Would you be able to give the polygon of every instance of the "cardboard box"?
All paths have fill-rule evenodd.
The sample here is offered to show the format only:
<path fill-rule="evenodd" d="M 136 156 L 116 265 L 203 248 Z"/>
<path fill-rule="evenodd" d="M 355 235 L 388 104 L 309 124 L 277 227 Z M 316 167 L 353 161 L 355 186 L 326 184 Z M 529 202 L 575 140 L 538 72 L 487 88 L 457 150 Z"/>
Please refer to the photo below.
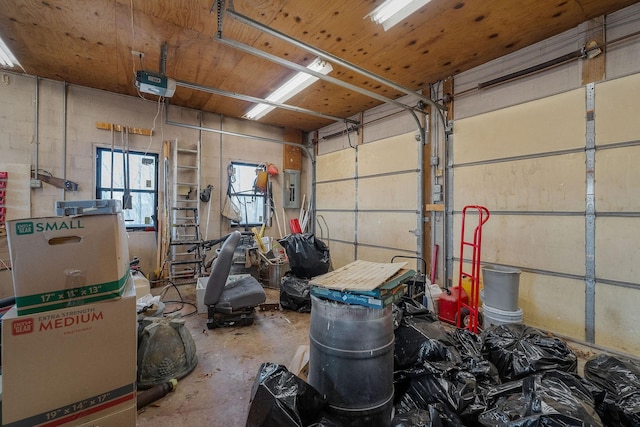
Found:
<path fill-rule="evenodd" d="M 5 426 L 42 426 L 77 425 L 99 419 L 127 409 L 136 404 L 137 337 L 137 323 L 135 289 L 130 285 L 123 298 L 18 317 L 16 308 L 11 309 L 2 319 L 2 371 L 3 376 L 2 421 Z"/>
<path fill-rule="evenodd" d="M 8 239 L 12 265 L 13 285 L 19 315 L 23 315 L 85 304 L 121 296 L 129 277 L 129 257 L 127 236 L 123 216 L 119 214 L 92 215 L 69 217 L 53 217 L 12 220 L 8 222 Z"/>
<path fill-rule="evenodd" d="M 136 425 L 137 421 L 137 407 L 135 403 L 125 409 L 114 411 L 109 411 L 110 414 L 95 420 L 90 421 L 79 425 L 78 427 L 132 427 Z"/>
<path fill-rule="evenodd" d="M 310 345 L 300 345 L 297 349 L 288 368 L 289 371 L 305 381 L 308 381 L 309 367 L 309 357 Z"/>

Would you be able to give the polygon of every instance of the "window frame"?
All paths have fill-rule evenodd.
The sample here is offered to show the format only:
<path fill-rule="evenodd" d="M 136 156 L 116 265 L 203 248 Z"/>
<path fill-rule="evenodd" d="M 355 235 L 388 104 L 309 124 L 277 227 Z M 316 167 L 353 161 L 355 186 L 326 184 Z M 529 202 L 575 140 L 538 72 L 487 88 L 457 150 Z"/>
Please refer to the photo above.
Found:
<path fill-rule="evenodd" d="M 238 228 L 245 228 L 261 226 L 264 222 L 266 225 L 267 217 L 268 190 L 263 192 L 256 191 L 255 180 L 251 190 L 237 191 L 233 188 L 234 183 L 231 178 L 236 173 L 230 172 L 228 175 L 228 181 L 227 193 L 231 199 L 236 203 L 240 210 L 242 219 L 240 222 L 230 221 L 231 227 Z M 263 222 L 253 222 L 245 224 L 245 206 L 246 202 L 242 202 L 240 198 L 262 198 L 262 214 Z M 249 167 L 255 170 L 260 169 L 266 172 L 266 165 L 263 163 L 257 163 L 245 161 L 232 161 L 229 163 L 229 167 L 233 172 L 235 170 L 236 166 Z"/>
<path fill-rule="evenodd" d="M 154 185 L 152 190 L 138 189 L 130 188 L 131 194 L 153 194 L 153 211 L 150 224 L 144 224 L 132 223 L 128 221 L 124 222 L 128 231 L 142 231 L 151 228 L 156 229 L 156 222 L 153 218 L 158 216 L 159 184 L 159 154 L 154 152 L 146 152 L 135 150 L 128 150 L 128 154 L 138 156 L 141 158 L 146 157 L 152 157 L 154 161 Z M 95 193 L 96 199 L 102 199 L 101 192 L 111 192 L 111 187 L 104 187 L 100 186 L 103 177 L 102 166 L 103 153 L 109 154 L 114 153 L 124 154 L 126 152 L 121 148 L 114 148 L 99 146 L 95 146 L 96 169 L 95 178 Z M 125 188 L 113 186 L 113 192 L 123 193 Z M 131 182 L 131 176 L 129 176 L 129 182 Z M 131 168 L 129 172 L 131 175 Z"/>

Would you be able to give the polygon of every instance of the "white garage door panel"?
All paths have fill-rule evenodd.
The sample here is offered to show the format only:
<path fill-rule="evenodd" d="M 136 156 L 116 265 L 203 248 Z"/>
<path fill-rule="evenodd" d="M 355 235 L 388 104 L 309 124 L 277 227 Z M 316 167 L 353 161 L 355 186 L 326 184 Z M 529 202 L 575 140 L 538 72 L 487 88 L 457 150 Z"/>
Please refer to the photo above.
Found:
<path fill-rule="evenodd" d="M 392 249 L 387 249 L 375 248 L 364 246 L 360 246 L 358 250 L 358 259 L 367 261 L 383 263 L 389 263 L 393 257 L 402 255 L 407 256 L 415 256 L 415 253 L 409 253 Z M 412 269 L 417 271 L 416 260 L 410 259 L 397 259 L 393 262 L 406 262 L 406 268 Z"/>
<path fill-rule="evenodd" d="M 585 281 L 523 272 L 520 276 L 519 289 L 519 305 L 523 310 L 524 322 L 528 325 L 559 334 L 574 337 L 580 340 L 585 340 Z"/>
<path fill-rule="evenodd" d="M 354 261 L 354 245 L 345 243 L 337 242 L 331 242 L 329 246 L 330 252 L 330 256 L 333 269 L 337 269 Z"/>
<path fill-rule="evenodd" d="M 596 179 L 595 183 L 596 209 L 600 212 L 640 212 L 640 197 L 638 197 L 638 187 L 640 183 L 640 168 L 638 164 L 640 157 L 640 147 L 636 146 L 596 151 Z"/>
<path fill-rule="evenodd" d="M 339 181 L 341 182 L 321 183 L 316 184 L 316 202 L 318 210 L 329 209 L 342 209 L 355 210 L 355 181 Z"/>
<path fill-rule="evenodd" d="M 355 233 L 353 227 L 355 219 L 355 214 L 352 212 L 331 212 L 319 212 L 318 215 L 323 217 L 325 221 L 323 222 L 321 218 L 318 218 L 316 228 L 316 236 L 326 239 L 336 239 L 344 241 L 355 242 Z"/>
<path fill-rule="evenodd" d="M 596 254 L 596 277 L 606 279 L 635 283 L 640 283 L 640 247 L 638 243 L 640 239 L 640 218 L 621 218 L 601 217 L 596 219 Z M 640 290 L 638 290 L 636 303 L 640 303 Z"/>
<path fill-rule="evenodd" d="M 408 230 L 416 230 L 416 215 L 408 213 L 365 213 L 361 212 L 358 216 L 358 242 L 372 245 L 402 249 L 415 252 L 416 244 L 416 236 Z"/>
<path fill-rule="evenodd" d="M 415 132 L 410 133 L 362 145 L 359 147 L 358 160 L 358 172 L 360 176 L 364 176 L 406 170 L 415 170 L 417 167 L 417 143 L 415 139 Z"/>
<path fill-rule="evenodd" d="M 351 178 L 355 176 L 355 150 L 349 149 L 330 153 L 317 157 L 316 164 L 316 181 L 319 182 L 347 178 Z"/>
<path fill-rule="evenodd" d="M 640 332 L 640 313 L 638 309 L 639 289 L 626 288 L 596 283 L 596 308 L 595 343 L 601 346 L 618 350 L 633 355 L 640 355 L 640 343 L 638 339 Z"/>
<path fill-rule="evenodd" d="M 478 204 L 486 207 L 490 210 L 555 211 L 577 211 L 584 210 L 585 196 L 585 157 L 584 152 L 566 155 L 488 164 L 469 167 L 460 167 L 455 170 L 454 210 L 460 211 L 466 205 Z"/>
<path fill-rule="evenodd" d="M 577 217 L 518 215 L 493 215 L 482 228 L 482 262 L 494 262 L 500 264 L 513 265 L 535 269 L 579 275 L 583 276 L 585 272 L 584 245 L 584 217 Z M 454 217 L 454 256 L 459 257 L 461 220 L 461 215 L 457 213 Z M 467 228 L 477 225 L 477 216 L 467 215 Z M 471 250 L 465 253 L 465 258 L 471 258 Z M 466 240 L 472 240 L 471 236 Z"/>
<path fill-rule="evenodd" d="M 417 174 L 402 174 L 400 175 L 390 175 L 372 178 L 360 179 L 358 185 L 358 208 L 364 210 L 378 209 L 387 210 L 416 210 L 417 202 Z"/>
<path fill-rule="evenodd" d="M 638 111 L 640 111 L 640 73 L 630 76 L 600 83 L 595 86 L 595 100 L 596 104 L 595 125 L 597 146 L 640 139 L 640 120 L 638 120 Z"/>
<path fill-rule="evenodd" d="M 535 101 L 457 121 L 454 126 L 453 158 L 456 164 L 485 160 L 583 147 L 585 131 L 585 93 L 584 88 Z"/>

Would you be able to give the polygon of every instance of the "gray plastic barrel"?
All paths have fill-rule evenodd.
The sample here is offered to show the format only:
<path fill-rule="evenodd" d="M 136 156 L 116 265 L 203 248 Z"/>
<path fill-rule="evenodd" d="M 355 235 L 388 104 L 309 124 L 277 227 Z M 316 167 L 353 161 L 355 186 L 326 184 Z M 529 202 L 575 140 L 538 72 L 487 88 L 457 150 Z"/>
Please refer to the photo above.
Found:
<path fill-rule="evenodd" d="M 487 265 L 482 268 L 483 277 L 484 295 L 483 301 L 486 305 L 500 310 L 511 311 L 518 311 L 518 306 L 519 284 L 520 270 L 514 268 L 494 265 Z"/>
<path fill-rule="evenodd" d="M 391 419 L 393 392 L 393 355 L 394 337 L 391 305 L 383 309 L 370 308 L 324 300 L 312 296 L 312 305 L 310 327 L 310 345 L 308 382 L 328 400 L 331 412 L 341 418 L 348 425 L 389 426 Z"/>

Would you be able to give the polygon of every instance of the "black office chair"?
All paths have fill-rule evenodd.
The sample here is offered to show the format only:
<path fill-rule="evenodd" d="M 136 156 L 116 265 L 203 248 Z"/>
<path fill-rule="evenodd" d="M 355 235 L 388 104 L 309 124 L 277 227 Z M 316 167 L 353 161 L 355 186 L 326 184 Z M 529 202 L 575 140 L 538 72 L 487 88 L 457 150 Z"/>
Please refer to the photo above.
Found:
<path fill-rule="evenodd" d="M 266 299 L 266 294 L 261 284 L 252 276 L 245 277 L 226 285 L 233 260 L 234 252 L 240 240 L 242 234 L 238 231 L 234 231 L 223 243 L 218 255 L 213 264 L 205 291 L 204 302 L 208 309 L 207 328 L 212 329 L 227 326 L 243 326 L 250 325 L 254 322 L 255 314 L 255 307 L 263 303 Z"/>

